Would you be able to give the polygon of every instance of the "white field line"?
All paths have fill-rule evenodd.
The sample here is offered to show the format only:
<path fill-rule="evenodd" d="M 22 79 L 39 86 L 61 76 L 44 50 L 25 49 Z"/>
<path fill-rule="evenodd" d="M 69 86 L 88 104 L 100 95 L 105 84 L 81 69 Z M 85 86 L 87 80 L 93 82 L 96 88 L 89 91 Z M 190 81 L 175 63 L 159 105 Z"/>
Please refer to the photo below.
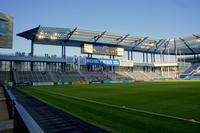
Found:
<path fill-rule="evenodd" d="M 132 108 L 128 108 L 130 107 L 116 105 L 112 104 L 106 103 L 101 102 L 88 99 L 84 98 L 77 97 L 64 94 L 57 93 L 53 92 L 47 92 L 55 95 L 58 95 L 66 97 L 77 100 L 82 101 L 93 103 L 106 106 L 110 107 L 114 107 L 115 108 L 127 110 L 137 112 L 148 114 L 157 116 L 167 118 L 178 120 L 189 122 L 194 123 L 196 123 L 200 124 L 200 121 L 199 121 L 192 119 L 188 119 L 180 117 L 170 115 L 164 114 L 153 112 L 143 110 Z"/>

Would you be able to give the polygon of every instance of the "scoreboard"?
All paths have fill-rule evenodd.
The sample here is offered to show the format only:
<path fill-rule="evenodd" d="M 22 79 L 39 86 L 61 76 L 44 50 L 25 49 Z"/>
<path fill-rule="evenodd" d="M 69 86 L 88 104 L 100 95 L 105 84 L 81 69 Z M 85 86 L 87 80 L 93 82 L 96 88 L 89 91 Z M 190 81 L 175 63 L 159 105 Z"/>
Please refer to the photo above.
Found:
<path fill-rule="evenodd" d="M 13 44 L 12 46 L 13 32 L 13 18 L 4 14 L 0 12 L 0 48 L 12 48 Z"/>
<path fill-rule="evenodd" d="M 108 55 L 123 56 L 124 54 L 124 50 L 123 48 L 115 47 L 108 46 L 102 45 L 85 44 L 84 44 L 83 51 L 84 53 L 88 53 L 100 55 Z"/>

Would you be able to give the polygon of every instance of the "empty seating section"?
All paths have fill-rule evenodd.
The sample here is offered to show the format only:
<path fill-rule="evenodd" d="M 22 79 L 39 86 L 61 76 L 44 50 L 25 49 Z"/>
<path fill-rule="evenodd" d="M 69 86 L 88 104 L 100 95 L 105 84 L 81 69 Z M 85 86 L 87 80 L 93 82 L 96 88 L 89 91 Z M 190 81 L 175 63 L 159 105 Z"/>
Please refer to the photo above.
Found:
<path fill-rule="evenodd" d="M 106 74 L 102 72 L 82 72 L 82 74 L 86 77 L 84 78 L 90 81 L 98 81 L 107 80 L 111 80 L 109 76 Z"/>
<path fill-rule="evenodd" d="M 193 73 L 194 72 L 195 74 L 196 70 L 197 72 L 200 67 L 200 63 L 196 63 L 194 64 L 193 64 L 185 71 L 180 75 L 180 78 L 186 78 L 187 76 L 191 76 Z"/>
<path fill-rule="evenodd" d="M 182 73 L 190 73 L 195 70 L 199 68 L 200 67 L 200 63 L 195 63 L 197 64 L 193 64 L 184 72 Z"/>
<path fill-rule="evenodd" d="M 17 83 L 32 82 L 75 82 L 90 81 L 94 81 L 113 80 L 130 80 L 143 81 L 147 81 L 153 79 L 160 79 L 164 77 L 159 74 L 154 72 L 148 72 L 146 73 L 142 71 L 124 72 L 52 72 L 26 71 L 15 71 L 14 74 L 14 79 Z"/>
<path fill-rule="evenodd" d="M 76 72 L 50 72 L 53 76 L 55 81 L 62 81 L 67 82 L 80 81 L 84 81 L 84 77 L 82 77 L 80 73 Z"/>
<path fill-rule="evenodd" d="M 106 73 L 110 79 L 115 80 L 131 80 L 132 78 L 128 76 L 123 72 L 110 72 Z"/>
<path fill-rule="evenodd" d="M 46 72 L 26 71 L 18 71 L 14 72 L 14 78 L 17 83 L 32 82 L 56 82 L 60 81 L 65 82 L 82 81 L 84 81 L 84 77 L 81 76 L 80 73 L 76 72 Z"/>
<path fill-rule="evenodd" d="M 191 74 L 190 79 L 195 80 L 200 80 L 200 73 L 196 73 L 192 75 Z"/>
<path fill-rule="evenodd" d="M 140 81 L 145 81 L 150 80 L 146 74 L 142 71 L 135 71 L 131 72 L 126 72 L 134 79 Z"/>
<path fill-rule="evenodd" d="M 9 81 L 10 79 L 10 72 L 8 71 L 0 71 L 0 81 L 4 81 L 5 80 Z"/>
<path fill-rule="evenodd" d="M 159 74 L 155 72 L 146 72 L 148 73 L 144 73 L 149 77 L 147 78 L 154 79 L 160 79 L 164 77 Z"/>
<path fill-rule="evenodd" d="M 32 82 L 50 82 L 52 81 L 48 73 L 49 72 L 39 72 L 31 71 L 33 72 L 29 71 L 15 71 L 14 74 L 14 78 L 17 83 Z"/>

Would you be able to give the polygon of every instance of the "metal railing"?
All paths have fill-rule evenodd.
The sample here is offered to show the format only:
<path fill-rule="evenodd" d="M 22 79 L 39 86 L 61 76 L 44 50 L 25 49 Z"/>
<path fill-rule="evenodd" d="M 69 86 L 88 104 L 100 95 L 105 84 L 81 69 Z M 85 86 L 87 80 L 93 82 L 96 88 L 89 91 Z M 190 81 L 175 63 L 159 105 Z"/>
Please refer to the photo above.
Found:
<path fill-rule="evenodd" d="M 14 126 L 14 131 L 19 132 L 19 131 L 21 132 L 40 133 L 44 133 L 44 132 L 36 122 L 26 110 L 19 102 L 18 103 L 15 97 L 12 93 L 8 88 L 6 85 L 2 85 L 0 84 L 3 88 L 6 93 L 6 96 L 10 99 L 12 107 L 11 106 L 13 114 L 15 123 Z"/>

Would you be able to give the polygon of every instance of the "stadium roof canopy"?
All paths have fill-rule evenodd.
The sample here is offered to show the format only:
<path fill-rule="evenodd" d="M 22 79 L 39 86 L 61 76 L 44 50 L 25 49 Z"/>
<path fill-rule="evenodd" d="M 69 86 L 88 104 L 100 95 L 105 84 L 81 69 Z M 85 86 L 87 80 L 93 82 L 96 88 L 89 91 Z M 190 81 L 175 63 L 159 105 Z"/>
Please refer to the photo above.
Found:
<path fill-rule="evenodd" d="M 180 55 L 191 55 L 200 54 L 200 34 L 194 35 L 193 35 L 186 37 L 170 39 L 155 39 L 148 37 L 134 36 L 129 34 L 125 35 L 120 34 L 110 33 L 106 31 L 100 32 L 82 29 L 76 28 L 72 29 L 68 28 L 43 27 L 39 26 L 38 27 L 28 30 L 18 34 L 17 35 L 24 38 L 31 40 L 35 43 L 37 44 L 56 45 L 62 45 L 80 47 L 85 43 L 95 44 L 99 44 L 117 47 L 122 47 L 126 50 L 143 52 L 163 54 Z"/>

